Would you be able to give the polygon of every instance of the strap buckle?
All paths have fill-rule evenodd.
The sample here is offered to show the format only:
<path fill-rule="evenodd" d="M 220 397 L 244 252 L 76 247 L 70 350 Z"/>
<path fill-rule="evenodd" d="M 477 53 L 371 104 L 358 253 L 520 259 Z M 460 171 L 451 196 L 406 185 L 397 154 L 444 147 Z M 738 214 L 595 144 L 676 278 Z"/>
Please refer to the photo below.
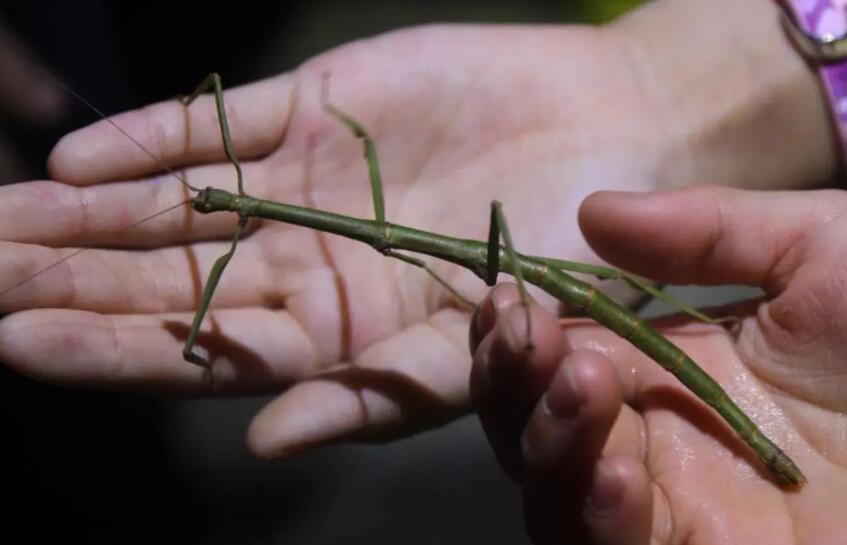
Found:
<path fill-rule="evenodd" d="M 782 9 L 782 23 L 790 38 L 798 49 L 808 60 L 818 64 L 830 64 L 842 62 L 847 60 L 847 33 L 839 35 L 826 34 L 819 36 L 812 35 L 800 27 L 797 21 L 783 2 L 776 2 Z"/>

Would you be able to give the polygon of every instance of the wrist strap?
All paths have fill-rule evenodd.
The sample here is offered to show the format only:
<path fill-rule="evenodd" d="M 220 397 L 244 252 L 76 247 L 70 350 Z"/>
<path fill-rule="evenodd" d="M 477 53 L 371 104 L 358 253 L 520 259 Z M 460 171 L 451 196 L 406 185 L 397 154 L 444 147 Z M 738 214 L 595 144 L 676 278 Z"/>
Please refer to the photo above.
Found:
<path fill-rule="evenodd" d="M 795 45 L 808 61 L 817 67 L 828 96 L 834 120 L 841 139 L 841 147 L 842 157 L 847 157 L 847 3 L 842 0 L 777 0 L 783 10 L 785 28 Z"/>

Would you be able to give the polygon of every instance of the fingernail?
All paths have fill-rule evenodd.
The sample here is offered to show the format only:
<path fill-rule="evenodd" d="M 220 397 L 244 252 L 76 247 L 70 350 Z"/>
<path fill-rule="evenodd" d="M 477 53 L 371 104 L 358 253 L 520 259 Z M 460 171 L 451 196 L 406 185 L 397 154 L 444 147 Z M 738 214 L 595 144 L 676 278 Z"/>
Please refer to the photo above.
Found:
<path fill-rule="evenodd" d="M 563 419 L 570 419 L 576 416 L 580 408 L 585 402 L 584 392 L 576 365 L 566 362 L 555 375 L 545 396 L 546 404 L 549 411 L 553 416 Z"/>
<path fill-rule="evenodd" d="M 480 304 L 475 313 L 473 320 L 473 326 L 471 330 L 470 340 L 471 350 L 475 350 L 478 345 L 493 328 L 497 319 L 495 306 L 490 296 Z"/>
<path fill-rule="evenodd" d="M 503 309 L 498 309 L 498 323 L 503 321 L 504 333 L 504 338 L 508 350 L 513 354 L 521 354 L 525 345 L 526 327 L 526 320 L 524 311 L 520 304 L 517 303 Z"/>
<path fill-rule="evenodd" d="M 615 470 L 601 463 L 597 469 L 594 482 L 592 488 L 592 492 L 587 501 L 587 509 L 589 513 L 595 516 L 601 516 L 615 509 L 621 502 L 625 492 L 624 484 Z"/>
<path fill-rule="evenodd" d="M 493 298 L 493 305 L 495 316 L 495 322 L 491 335 L 493 342 L 490 347 L 486 368 L 491 388 L 502 393 L 498 394 L 511 399 L 520 394 L 525 385 L 525 370 L 528 362 L 525 347 L 525 316 L 519 302 Z"/>
<path fill-rule="evenodd" d="M 509 309 L 503 311 L 498 310 L 493 336 L 494 342 L 490 349 L 490 356 L 486 366 L 492 389 L 502 393 L 498 395 L 508 395 L 508 392 L 517 392 L 521 387 L 523 360 L 520 356 L 520 351 L 515 349 L 517 337 L 515 333 L 513 321 L 507 316 Z"/>

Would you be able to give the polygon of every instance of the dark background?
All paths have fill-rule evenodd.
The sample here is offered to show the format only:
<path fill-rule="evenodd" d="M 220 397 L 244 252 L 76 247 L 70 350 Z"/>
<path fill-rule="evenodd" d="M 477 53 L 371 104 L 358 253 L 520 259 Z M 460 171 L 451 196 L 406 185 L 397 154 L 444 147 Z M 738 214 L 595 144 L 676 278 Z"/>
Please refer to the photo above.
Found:
<path fill-rule="evenodd" d="M 473 416 L 444 428 L 385 446 L 339 446 L 283 462 L 269 463 L 249 459 L 244 448 L 244 433 L 253 414 L 268 399 L 182 400 L 64 390 L 36 383 L 0 367 L 0 480 L 6 505 L 0 512 L 3 540 L 9 543 L 59 538 L 89 543 L 280 543 L 303 544 L 358 543 L 527 543 L 522 526 L 519 490 L 501 475 Z M 210 71 L 222 72 L 226 86 L 233 86 L 293 68 L 310 56 L 347 41 L 414 24 L 445 21 L 539 23 L 604 20 L 634 1 L 390 1 L 280 1 L 264 6 L 243 2 L 219 7 L 210 2 L 20 2 L 2 1 L 0 19 L 52 73 L 110 114 L 190 91 Z M 69 98 L 67 115 L 58 120 L 33 123 L 6 111 L 0 118 L 0 134 L 16 165 L 4 171 L 4 183 L 45 176 L 42 165 L 52 145 L 63 133 L 96 120 L 92 113 Z M 20 531 L 25 537 L 8 539 Z"/>

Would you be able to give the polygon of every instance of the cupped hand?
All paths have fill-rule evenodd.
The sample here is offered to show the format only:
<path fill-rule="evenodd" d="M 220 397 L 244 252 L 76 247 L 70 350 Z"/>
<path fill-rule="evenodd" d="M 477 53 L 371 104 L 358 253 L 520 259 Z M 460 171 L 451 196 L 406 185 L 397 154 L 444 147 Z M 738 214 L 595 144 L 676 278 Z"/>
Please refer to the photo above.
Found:
<path fill-rule="evenodd" d="M 721 188 L 700 188 L 638 195 L 603 191 L 586 199 L 579 218 L 587 239 L 602 257 L 626 269 L 668 283 L 760 285 L 768 296 L 717 310 L 740 319 L 732 326 L 705 325 L 677 315 L 656 321 L 659 331 L 689 354 L 717 380 L 757 425 L 792 457 L 809 481 L 800 489 L 781 488 L 742 441 L 710 408 L 632 345 L 587 320 L 558 320 L 537 305 L 531 310 L 536 349 L 529 357 L 523 349 L 524 316 L 514 285 L 502 284 L 493 290 L 473 320 L 473 400 L 503 470 L 522 483 L 527 527 L 536 543 L 671 544 L 729 543 L 834 544 L 843 541 L 847 499 L 847 405 L 845 401 L 847 274 L 843 266 L 847 249 L 847 199 L 841 191 L 759 193 Z"/>

